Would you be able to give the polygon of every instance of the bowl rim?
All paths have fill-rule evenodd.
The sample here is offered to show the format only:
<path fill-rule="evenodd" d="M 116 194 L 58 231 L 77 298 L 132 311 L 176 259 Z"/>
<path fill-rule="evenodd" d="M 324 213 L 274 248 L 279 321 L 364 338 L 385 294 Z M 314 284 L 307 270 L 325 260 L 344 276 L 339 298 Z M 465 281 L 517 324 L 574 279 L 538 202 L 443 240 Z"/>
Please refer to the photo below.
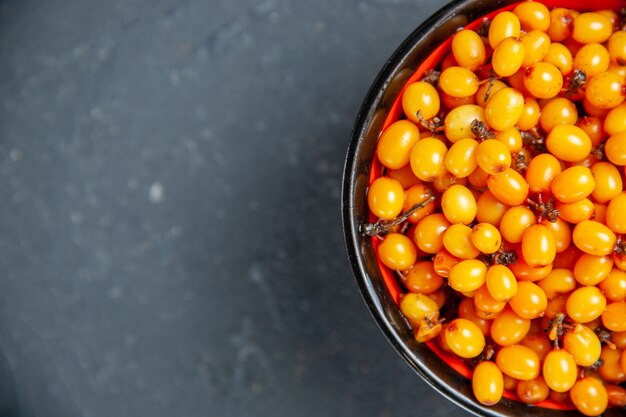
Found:
<path fill-rule="evenodd" d="M 465 410 L 477 416 L 507 417 L 531 414 L 536 417 L 553 416 L 563 417 L 580 416 L 576 410 L 559 410 L 537 407 L 531 408 L 525 404 L 510 400 L 502 401 L 497 405 L 488 407 L 483 405 L 466 395 L 427 366 L 421 358 L 404 342 L 386 311 L 389 300 L 383 299 L 380 288 L 376 287 L 367 271 L 364 254 L 359 249 L 365 238 L 360 232 L 360 226 L 355 215 L 355 190 L 358 176 L 362 176 L 357 167 L 361 150 L 370 126 L 377 111 L 383 107 L 382 103 L 384 95 L 394 78 L 405 65 L 411 53 L 418 48 L 424 48 L 426 56 L 430 55 L 440 43 L 430 45 L 428 40 L 442 24 L 456 15 L 469 13 L 467 9 L 473 6 L 482 10 L 495 10 L 519 2 L 519 0 L 499 0 L 495 1 L 475 0 L 452 0 L 427 18 L 411 33 L 405 39 L 386 61 L 368 90 L 357 114 L 344 164 L 341 198 L 342 219 L 345 245 L 354 276 L 362 296 L 371 314 L 386 337 L 396 351 L 425 382 L 446 398 Z M 605 412 L 606 417 L 616 415 L 610 409 Z M 368 177 L 371 171 L 371 164 L 365 169 Z M 480 17 L 479 15 L 473 17 L 470 21 Z"/>

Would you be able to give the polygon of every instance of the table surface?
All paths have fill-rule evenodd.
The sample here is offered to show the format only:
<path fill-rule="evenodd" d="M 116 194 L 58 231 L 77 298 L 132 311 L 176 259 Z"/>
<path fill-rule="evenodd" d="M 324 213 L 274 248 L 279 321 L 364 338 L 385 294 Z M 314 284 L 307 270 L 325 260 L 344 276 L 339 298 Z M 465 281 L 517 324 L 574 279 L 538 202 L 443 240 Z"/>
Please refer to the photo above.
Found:
<path fill-rule="evenodd" d="M 345 253 L 340 214 L 341 174 L 353 120 L 370 83 L 394 48 L 442 3 L 436 1 L 370 0 L 358 1 L 234 0 L 36 1 L 0 0 L 0 251 L 0 416 L 54 417 L 125 416 L 351 416 L 466 415 L 423 383 L 392 349 L 371 318 L 356 288 Z"/>

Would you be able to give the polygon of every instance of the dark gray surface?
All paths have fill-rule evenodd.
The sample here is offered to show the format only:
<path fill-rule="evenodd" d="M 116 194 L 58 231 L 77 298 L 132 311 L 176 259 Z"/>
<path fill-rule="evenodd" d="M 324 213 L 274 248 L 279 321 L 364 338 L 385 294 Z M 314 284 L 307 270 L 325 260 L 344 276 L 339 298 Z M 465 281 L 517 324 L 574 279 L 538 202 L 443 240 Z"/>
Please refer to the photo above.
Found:
<path fill-rule="evenodd" d="M 204 0 L 66 1 L 0 0 L 0 284 L 0 416 L 311 416 L 328 415 L 391 416 L 464 414 L 429 388 L 402 362 L 376 327 L 360 297 L 345 258 L 339 209 L 342 164 L 353 120 L 370 83 L 385 60 L 408 33 L 438 7 L 438 1 L 386 1 Z"/>

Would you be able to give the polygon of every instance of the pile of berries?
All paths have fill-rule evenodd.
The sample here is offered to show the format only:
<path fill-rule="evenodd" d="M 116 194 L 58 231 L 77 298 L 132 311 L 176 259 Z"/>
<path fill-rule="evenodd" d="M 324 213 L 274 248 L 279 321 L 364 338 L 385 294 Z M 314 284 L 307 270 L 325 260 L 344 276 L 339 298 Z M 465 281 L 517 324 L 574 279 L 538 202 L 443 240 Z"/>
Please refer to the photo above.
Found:
<path fill-rule="evenodd" d="M 485 405 L 497 404 L 505 392 L 528 404 L 562 403 L 590 416 L 598 416 L 609 407 L 626 407 L 626 222 L 626 192 L 624 188 L 626 161 L 626 36 L 623 15 L 613 10 L 581 12 L 564 8 L 549 9 L 538 1 L 525 1 L 482 22 L 475 30 L 461 29 L 452 37 L 450 50 L 440 64 L 404 88 L 401 99 L 403 117 L 387 126 L 379 137 L 376 156 L 382 174 L 371 182 L 367 195 L 373 222 L 363 225 L 362 232 L 373 237 L 379 261 L 397 274 L 406 291 L 399 300 L 399 307 L 413 329 L 417 341 L 437 344 L 437 348 L 462 359 L 472 371 L 472 385 L 476 400 Z"/>

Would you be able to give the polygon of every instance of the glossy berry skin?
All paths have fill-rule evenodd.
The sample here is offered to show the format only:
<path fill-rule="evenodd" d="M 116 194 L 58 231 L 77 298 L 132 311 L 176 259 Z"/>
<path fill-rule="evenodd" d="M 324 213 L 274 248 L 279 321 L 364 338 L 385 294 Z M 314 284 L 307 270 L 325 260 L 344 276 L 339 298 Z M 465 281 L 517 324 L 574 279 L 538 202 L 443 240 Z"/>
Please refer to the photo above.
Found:
<path fill-rule="evenodd" d="M 609 330 L 615 332 L 619 332 L 626 331 L 626 302 L 614 302 L 609 304 L 608 304 L 605 310 L 602 314 L 602 322 L 604 326 Z"/>
<path fill-rule="evenodd" d="M 443 235 L 450 224 L 442 213 L 435 213 L 424 217 L 416 226 L 414 234 L 414 240 L 417 247 L 425 253 L 434 254 L 443 249 Z"/>
<path fill-rule="evenodd" d="M 585 131 L 576 126 L 564 124 L 558 124 L 551 130 L 546 139 L 546 145 L 550 153 L 556 157 L 564 161 L 579 161 L 588 156 L 591 150 L 591 140 Z"/>
<path fill-rule="evenodd" d="M 598 416 L 606 410 L 608 403 L 608 394 L 601 381 L 592 377 L 585 377 L 576 382 L 570 391 L 570 398 L 578 410 L 578 411 L 587 416 Z"/>
<path fill-rule="evenodd" d="M 410 152 L 415 143 L 420 139 L 420 133 L 418 127 L 413 123 L 407 120 L 400 120 L 389 126 L 382 134 L 379 140 L 377 148 L 377 155 L 379 160 L 385 167 L 393 169 L 398 169 L 408 164 L 410 156 Z"/>
<path fill-rule="evenodd" d="M 433 181 L 437 178 L 443 177 L 447 171 L 445 167 L 445 158 L 447 151 L 446 145 L 438 139 L 434 138 L 423 138 L 416 143 L 413 147 L 410 154 L 410 163 L 413 173 L 420 179 L 424 181 Z"/>
<path fill-rule="evenodd" d="M 470 237 L 472 243 L 476 249 L 483 253 L 488 254 L 494 253 L 500 248 L 502 241 L 501 235 L 498 229 L 490 223 L 477 223 L 472 229 Z"/>
<path fill-rule="evenodd" d="M 575 245 L 581 250 L 586 253 L 597 256 L 605 256 L 611 254 L 615 248 L 616 238 L 614 232 L 602 223 L 592 220 L 584 220 L 576 225 L 573 231 L 572 238 Z"/>
<path fill-rule="evenodd" d="M 486 274 L 486 286 L 491 296 L 496 300 L 506 302 L 512 299 L 517 294 L 518 288 L 518 284 L 514 275 L 508 267 L 503 265 L 496 264 L 489 267 Z"/>
<path fill-rule="evenodd" d="M 526 69 L 524 75 L 524 85 L 528 91 L 536 98 L 552 98 L 559 94 L 563 85 L 563 77 L 559 69 L 554 65 L 544 62 L 536 62 Z"/>
<path fill-rule="evenodd" d="M 551 389 L 557 392 L 566 392 L 573 386 L 577 379 L 578 373 L 577 365 L 572 355 L 565 350 L 552 350 L 546 357 L 543 363 L 543 375 L 546 382 Z"/>
<path fill-rule="evenodd" d="M 608 300 L 613 301 L 626 301 L 626 272 L 623 271 L 617 268 L 613 268 L 602 282 L 599 283 L 599 287 L 605 295 Z"/>
<path fill-rule="evenodd" d="M 493 18 L 489 28 L 488 37 L 489 43 L 492 48 L 496 48 L 501 41 L 507 38 L 517 38 L 520 36 L 521 24 L 518 17 L 511 12 L 506 11 L 498 14 Z"/>
<path fill-rule="evenodd" d="M 573 203 L 589 196 L 593 191 L 595 187 L 595 181 L 589 168 L 582 166 L 573 166 L 564 170 L 560 174 L 556 175 L 551 184 L 551 190 L 553 195 L 559 202 L 566 203 Z"/>
<path fill-rule="evenodd" d="M 409 269 L 404 272 L 404 277 L 403 281 L 408 290 L 412 292 L 419 293 L 427 295 L 439 290 L 443 283 L 443 279 L 434 269 L 433 263 L 428 261 L 418 261 Z"/>
<path fill-rule="evenodd" d="M 610 56 L 608 50 L 602 45 L 598 43 L 592 43 L 582 47 L 574 56 L 574 69 L 582 70 L 586 75 L 588 79 L 597 74 L 607 71 L 610 64 Z"/>
<path fill-rule="evenodd" d="M 612 33 L 613 27 L 612 23 L 607 17 L 595 12 L 590 12 L 586 13 L 582 13 L 574 19 L 573 23 L 572 36 L 573 39 L 581 43 L 586 44 L 594 42 L 601 43 L 608 40 Z"/>
<path fill-rule="evenodd" d="M 490 96 L 487 102 L 485 110 L 485 117 L 488 124 L 494 129 L 498 131 L 503 131 L 513 127 L 518 123 L 524 109 L 524 97 L 520 92 L 512 88 L 505 88 Z"/>
<path fill-rule="evenodd" d="M 451 147 L 450 147 L 445 157 L 444 163 L 447 170 L 457 178 L 464 178 L 470 175 L 476 168 L 478 166 L 476 161 L 475 154 L 479 144 L 476 140 L 468 138 L 457 140 Z"/>
<path fill-rule="evenodd" d="M 534 213 L 530 208 L 523 206 L 515 206 L 509 208 L 504 214 L 501 220 L 499 229 L 503 238 L 512 243 L 521 243 L 524 231 L 530 226 L 538 222 Z"/>
<path fill-rule="evenodd" d="M 551 64 L 557 67 L 561 72 L 563 76 L 567 75 L 572 71 L 573 67 L 573 57 L 571 53 L 567 47 L 560 43 L 551 43 L 546 54 L 543 59 L 543 61 Z"/>
<path fill-rule="evenodd" d="M 546 6 L 539 2 L 533 1 L 519 3 L 513 10 L 513 13 L 518 17 L 522 29 L 527 32 L 535 30 L 545 32 L 550 28 L 550 12 Z"/>
<path fill-rule="evenodd" d="M 503 374 L 494 362 L 485 361 L 478 364 L 474 370 L 472 376 L 472 387 L 475 398 L 482 404 L 487 405 L 493 405 L 499 402 L 502 397 L 504 389 Z"/>
<path fill-rule="evenodd" d="M 569 317 L 576 322 L 584 324 L 592 321 L 600 317 L 606 307 L 606 298 L 597 287 L 580 287 L 569 295 L 566 304 L 566 311 Z"/>
<path fill-rule="evenodd" d="M 447 344 L 454 353 L 463 358 L 472 358 L 478 356 L 483 350 L 485 343 L 484 335 L 477 325 L 469 320 L 460 318 L 452 321 L 444 332 L 444 337 Z"/>
<path fill-rule="evenodd" d="M 613 265 L 613 258 L 610 256 L 597 256 L 583 253 L 576 262 L 574 268 L 574 275 L 576 280 L 580 285 L 587 286 L 594 286 L 598 284 L 606 278 L 612 269 Z"/>
<path fill-rule="evenodd" d="M 546 277 L 536 283 L 538 284 L 543 290 L 549 300 L 553 299 L 562 294 L 568 293 L 572 291 L 576 288 L 576 282 L 574 274 L 570 269 L 558 268 L 552 270 Z"/>
<path fill-rule="evenodd" d="M 461 259 L 472 259 L 478 256 L 480 252 L 473 244 L 471 239 L 472 229 L 464 224 L 453 224 L 444 232 L 443 239 L 443 244 L 446 250 L 452 255 Z"/>
<path fill-rule="evenodd" d="M 486 265 L 481 261 L 476 259 L 470 259 L 461 261 L 452 267 L 448 279 L 449 284 L 455 291 L 464 292 L 474 291 L 481 287 L 485 282 L 487 269 Z"/>
<path fill-rule="evenodd" d="M 412 323 L 416 323 L 425 318 L 435 314 L 438 316 L 439 309 L 436 303 L 431 298 L 426 295 L 417 293 L 409 293 L 404 295 L 400 303 L 400 308 L 405 317 Z"/>
<path fill-rule="evenodd" d="M 428 120 L 436 116 L 440 109 L 440 99 L 437 90 L 430 83 L 420 81 L 410 84 L 406 89 L 402 98 L 402 104 L 404 112 L 408 119 L 418 124 L 422 120 Z"/>
<path fill-rule="evenodd" d="M 608 205 L 606 215 L 606 224 L 614 233 L 626 233 L 626 192 L 621 192 L 611 199 Z"/>
<path fill-rule="evenodd" d="M 588 101 L 595 106 L 602 109 L 611 109 L 621 104 L 625 98 L 625 94 L 626 82 L 622 76 L 614 72 L 605 71 L 592 76 L 586 85 L 585 94 Z"/>
<path fill-rule="evenodd" d="M 476 161 L 479 167 L 490 175 L 497 175 L 501 174 L 511 166 L 511 154 L 507 147 L 500 141 L 493 139 L 488 139 L 479 144 L 476 150 Z"/>
<path fill-rule="evenodd" d="M 566 333 L 563 339 L 564 349 L 570 353 L 578 365 L 585 367 L 593 365 L 600 358 L 601 352 L 601 344 L 596 334 L 587 326 L 580 324 L 576 324 L 573 330 Z"/>
<path fill-rule="evenodd" d="M 606 203 L 623 191 L 623 184 L 622 177 L 618 169 L 612 164 L 608 162 L 597 162 L 590 167 L 596 185 L 592 194 L 594 200 L 599 203 Z"/>
<path fill-rule="evenodd" d="M 394 270 L 404 270 L 409 268 L 415 264 L 417 257 L 417 252 L 414 244 L 409 238 L 401 234 L 395 233 L 387 234 L 378 248 L 378 254 L 381 261 L 384 265 Z"/>
<path fill-rule="evenodd" d="M 489 176 L 487 181 L 487 185 L 492 194 L 501 202 L 510 206 L 517 206 L 525 202 L 529 191 L 528 185 L 523 176 L 516 171 L 510 168 L 506 168 L 501 174 Z"/>
<path fill-rule="evenodd" d="M 473 96 L 478 89 L 478 77 L 471 71 L 465 68 L 458 66 L 453 66 L 447 68 L 441 72 L 439 79 L 439 88 L 447 94 L 453 97 L 464 97 Z"/>
<path fill-rule="evenodd" d="M 605 145 L 604 151 L 606 156 L 609 161 L 616 165 L 622 166 L 626 166 L 626 132 L 621 132 L 611 136 L 606 140 Z"/>
<path fill-rule="evenodd" d="M 471 30 L 464 29 L 455 34 L 452 40 L 452 52 L 457 63 L 461 66 L 471 71 L 475 70 L 485 63 L 486 55 L 486 51 L 483 41 L 477 33 Z"/>
<path fill-rule="evenodd" d="M 415 205 L 423 202 L 432 195 L 432 191 L 424 184 L 416 184 L 405 190 L 404 197 L 405 195 L 403 212 L 407 212 L 409 210 Z M 434 200 L 423 207 L 412 212 L 408 219 L 408 223 L 416 224 L 427 216 L 435 212 L 436 204 Z"/>
<path fill-rule="evenodd" d="M 528 319 L 532 319 L 540 317 L 544 314 L 547 307 L 547 297 L 541 288 L 535 283 L 527 281 L 520 281 L 518 284 L 518 290 L 515 296 L 511 299 L 509 303 L 514 312 L 520 317 Z"/>
<path fill-rule="evenodd" d="M 540 362 L 536 353 L 528 347 L 517 344 L 518 345 L 507 346 L 500 349 L 496 357 L 496 363 L 501 371 L 508 376 L 521 380 L 530 380 L 535 378 L 539 375 L 540 369 Z"/>
<path fill-rule="evenodd" d="M 444 120 L 444 129 L 446 137 L 453 143 L 464 138 L 475 138 L 475 134 L 471 130 L 471 125 L 474 120 L 485 121 L 484 110 L 482 107 L 472 104 L 467 104 L 455 108 L 447 114 Z"/>
<path fill-rule="evenodd" d="M 519 382 L 516 387 L 516 392 L 521 401 L 527 404 L 535 404 L 545 400 L 549 396 L 550 390 L 542 375 L 540 375 L 532 380 L 520 381 Z"/>
<path fill-rule="evenodd" d="M 382 219 L 387 220 L 393 219 L 400 214 L 404 205 L 404 191 L 401 185 L 398 181 L 384 177 L 376 179 L 370 186 L 368 192 L 368 205 L 373 214 Z"/>
<path fill-rule="evenodd" d="M 510 37 L 502 40 L 495 48 L 492 58 L 492 64 L 494 72 L 499 76 L 504 77 L 508 77 L 513 75 L 522 67 L 526 53 L 526 47 L 523 42 L 515 38 Z"/>
<path fill-rule="evenodd" d="M 509 346 L 518 344 L 525 338 L 529 331 L 531 323 L 529 319 L 522 318 L 512 311 L 507 309 L 502 312 L 493 320 L 490 332 L 492 338 L 499 346 Z"/>
<path fill-rule="evenodd" d="M 533 267 L 542 267 L 553 263 L 556 255 L 556 241 L 553 232 L 546 226 L 542 224 L 535 224 L 526 229 L 522 237 L 522 255 L 526 263 Z"/>
<path fill-rule="evenodd" d="M 443 213 L 449 222 L 453 224 L 470 224 L 474 219 L 477 212 L 477 205 L 473 194 L 467 187 L 456 184 L 449 187 L 443 194 L 441 198 L 441 205 Z"/>

